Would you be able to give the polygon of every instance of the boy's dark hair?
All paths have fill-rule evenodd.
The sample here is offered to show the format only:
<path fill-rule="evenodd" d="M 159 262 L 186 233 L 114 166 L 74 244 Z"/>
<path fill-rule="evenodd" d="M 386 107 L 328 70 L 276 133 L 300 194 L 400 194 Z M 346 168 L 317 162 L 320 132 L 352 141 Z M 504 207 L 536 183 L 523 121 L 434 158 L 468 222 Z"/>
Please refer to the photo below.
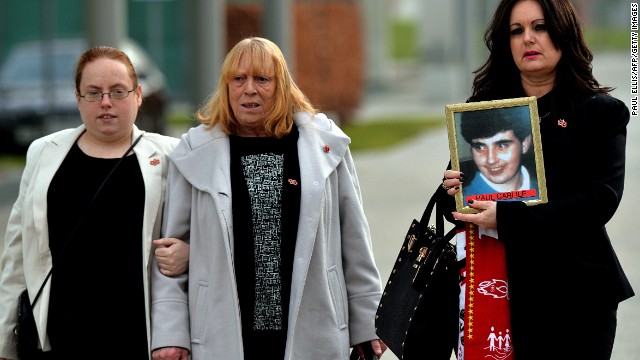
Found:
<path fill-rule="evenodd" d="M 506 108 L 502 108 L 483 110 L 468 111 L 460 113 L 460 130 L 463 137 L 470 145 L 474 139 L 491 137 L 500 132 L 513 130 L 515 136 L 522 142 L 531 133 L 531 126 L 529 122 L 529 116 L 527 107 L 522 108 L 518 107 L 510 107 Z"/>

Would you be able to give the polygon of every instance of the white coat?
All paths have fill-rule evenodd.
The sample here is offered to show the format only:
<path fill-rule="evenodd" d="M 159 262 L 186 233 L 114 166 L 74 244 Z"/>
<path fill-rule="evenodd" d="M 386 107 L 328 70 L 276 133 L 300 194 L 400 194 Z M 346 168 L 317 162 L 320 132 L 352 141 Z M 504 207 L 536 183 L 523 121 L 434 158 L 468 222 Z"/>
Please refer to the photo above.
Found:
<path fill-rule="evenodd" d="M 52 259 L 49 247 L 47 212 L 47 195 L 49 184 L 71 148 L 81 134 L 86 130 L 82 124 L 78 128 L 59 131 L 34 141 L 27 151 L 26 165 L 22 175 L 18 197 L 11 211 L 5 235 L 5 249 L 0 262 L 0 357 L 17 359 L 15 339 L 13 332 L 17 319 L 18 296 L 26 287 L 32 299 L 38 291 L 52 265 Z M 168 165 L 168 155 L 178 142 L 178 139 L 153 133 L 145 133 L 133 150 L 138 159 L 145 186 L 144 218 L 142 231 L 143 251 L 145 305 L 149 314 L 150 291 L 149 286 L 150 274 L 149 269 L 152 252 L 152 240 L 159 238 L 164 190 Z M 33 310 L 42 346 L 45 351 L 51 348 L 46 334 L 48 309 L 50 297 L 50 279 L 44 289 Z M 133 139 L 144 132 L 134 126 Z M 147 332 L 150 339 L 150 325 L 147 317 Z"/>
<path fill-rule="evenodd" d="M 376 338 L 374 323 L 375 313 L 382 293 L 379 273 L 374 262 L 369 228 L 364 212 L 359 184 L 349 148 L 350 139 L 324 114 L 296 113 L 295 123 L 299 130 L 298 149 L 301 179 L 301 204 L 292 278 L 285 359 L 348 359 L 350 346 Z M 175 346 L 190 349 L 192 360 L 217 359 L 244 360 L 240 317 L 233 263 L 233 228 L 230 171 L 230 148 L 228 136 L 217 127 L 209 130 L 202 125 L 187 132 L 172 155 L 168 178 L 163 236 L 180 238 L 190 243 L 190 262 L 188 274 L 168 278 L 152 268 L 152 348 Z M 269 349 L 256 349 L 265 355 L 269 356 Z"/>

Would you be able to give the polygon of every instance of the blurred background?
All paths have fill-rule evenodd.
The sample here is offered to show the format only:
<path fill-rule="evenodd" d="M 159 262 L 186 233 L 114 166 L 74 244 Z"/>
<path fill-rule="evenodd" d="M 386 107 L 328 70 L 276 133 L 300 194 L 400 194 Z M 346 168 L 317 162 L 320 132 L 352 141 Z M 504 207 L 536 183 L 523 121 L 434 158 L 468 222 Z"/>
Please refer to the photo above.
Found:
<path fill-rule="evenodd" d="M 188 118 L 217 84 L 219 68 L 226 53 L 237 41 L 246 36 L 263 36 L 271 39 L 281 47 L 301 88 L 318 107 L 342 124 L 354 121 L 368 96 L 392 92 L 404 83 L 418 84 L 420 90 L 415 100 L 437 104 L 463 102 L 469 92 L 472 73 L 484 60 L 485 48 L 481 37 L 498 0 L 229 0 L 0 0 L 0 152 L 23 152 L 34 138 L 79 123 L 73 90 L 73 69 L 78 55 L 89 46 L 112 45 L 121 47 L 129 53 L 141 76 L 145 99 L 138 125 L 146 130 L 165 133 L 171 131 L 167 124 Z M 628 48 L 629 3 L 625 1 L 574 0 L 586 25 L 589 42 L 594 49 Z"/>
<path fill-rule="evenodd" d="M 26 147 L 35 138 L 59 129 L 80 125 L 74 94 L 73 71 L 78 55 L 91 45 L 118 45 L 131 56 L 143 86 L 144 100 L 137 124 L 144 129 L 178 136 L 194 123 L 192 114 L 217 84 L 219 70 L 226 51 L 245 36 L 266 36 L 282 48 L 299 86 L 319 109 L 341 124 L 351 139 L 362 188 L 365 210 L 371 226 L 374 251 L 383 281 L 387 278 L 411 219 L 419 216 L 440 179 L 449 155 L 445 119 L 445 104 L 465 102 L 470 93 L 472 74 L 485 60 L 484 31 L 499 0 L 133 0 L 0 0 L 0 234 L 4 234 L 10 208 L 17 196 Z M 602 84 L 618 88 L 612 93 L 630 106 L 630 2 L 619 0 L 573 0 L 585 25 L 586 40 L 594 53 L 594 73 Z M 626 192 L 620 208 L 608 228 L 621 261 L 636 291 L 640 290 L 640 246 L 636 234 L 640 233 L 635 196 L 640 190 L 640 130 L 635 117 L 629 126 Z M 620 304 L 618 335 L 613 360 L 637 359 L 640 352 L 639 333 L 640 296 Z M 392 360 L 396 357 L 388 351 L 382 359 Z"/>

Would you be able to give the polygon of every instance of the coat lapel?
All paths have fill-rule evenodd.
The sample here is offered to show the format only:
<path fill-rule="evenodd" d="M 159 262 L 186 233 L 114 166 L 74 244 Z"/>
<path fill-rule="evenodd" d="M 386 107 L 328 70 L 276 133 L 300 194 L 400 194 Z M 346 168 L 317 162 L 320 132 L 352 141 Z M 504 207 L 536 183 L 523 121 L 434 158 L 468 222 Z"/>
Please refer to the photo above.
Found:
<path fill-rule="evenodd" d="M 133 150 L 137 157 L 144 183 L 145 189 L 144 217 L 142 230 L 144 239 L 153 238 L 154 233 L 159 234 L 159 230 L 160 222 L 155 221 L 162 209 L 160 204 L 164 196 L 163 173 L 168 165 L 163 157 L 144 136 Z M 148 241 L 143 242 L 144 266 L 148 268 L 152 244 Z M 135 139 L 143 132 L 135 129 L 133 138 Z"/>
<path fill-rule="evenodd" d="M 41 155 L 35 168 L 37 170 L 31 183 L 32 188 L 30 192 L 33 194 L 32 208 L 36 238 L 42 240 L 48 239 L 48 233 L 47 210 L 46 203 L 48 189 L 52 179 L 71 148 L 78 138 L 85 130 L 84 125 L 82 125 L 72 131 L 61 133 L 47 140 L 43 146 Z M 48 241 L 40 241 L 39 246 L 40 253 L 49 252 L 49 246 Z"/>

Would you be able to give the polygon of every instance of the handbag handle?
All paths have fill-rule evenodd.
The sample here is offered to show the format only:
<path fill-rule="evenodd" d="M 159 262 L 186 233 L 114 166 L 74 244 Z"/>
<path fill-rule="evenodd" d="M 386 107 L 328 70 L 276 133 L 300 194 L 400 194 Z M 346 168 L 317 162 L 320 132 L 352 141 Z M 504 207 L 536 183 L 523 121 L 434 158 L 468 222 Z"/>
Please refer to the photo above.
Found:
<path fill-rule="evenodd" d="M 430 199 L 424 211 L 420 221 L 420 227 L 421 233 L 425 233 L 424 232 L 429 223 L 434 207 L 436 208 L 436 215 L 435 219 L 436 225 L 436 233 L 439 237 L 443 237 L 444 233 L 444 212 L 441 204 L 436 200 L 439 198 L 438 193 L 440 191 L 440 187 L 438 187 L 433 195 Z M 449 233 L 446 237 L 448 237 Z"/>
<path fill-rule="evenodd" d="M 144 133 L 139 135 L 136 139 L 127 150 L 120 158 L 103 181 L 93 196 L 87 207 L 87 211 L 83 212 L 83 215 L 74 228 L 70 234 L 61 250 L 60 254 L 54 261 L 51 268 L 31 303 L 31 309 L 34 306 L 42 292 L 45 285 L 49 279 L 52 274 L 53 269 L 60 259 L 64 253 L 64 251 L 78 228 L 85 218 L 88 211 L 92 206 L 99 194 L 120 164 L 124 159 L 133 149 L 140 140 Z"/>

